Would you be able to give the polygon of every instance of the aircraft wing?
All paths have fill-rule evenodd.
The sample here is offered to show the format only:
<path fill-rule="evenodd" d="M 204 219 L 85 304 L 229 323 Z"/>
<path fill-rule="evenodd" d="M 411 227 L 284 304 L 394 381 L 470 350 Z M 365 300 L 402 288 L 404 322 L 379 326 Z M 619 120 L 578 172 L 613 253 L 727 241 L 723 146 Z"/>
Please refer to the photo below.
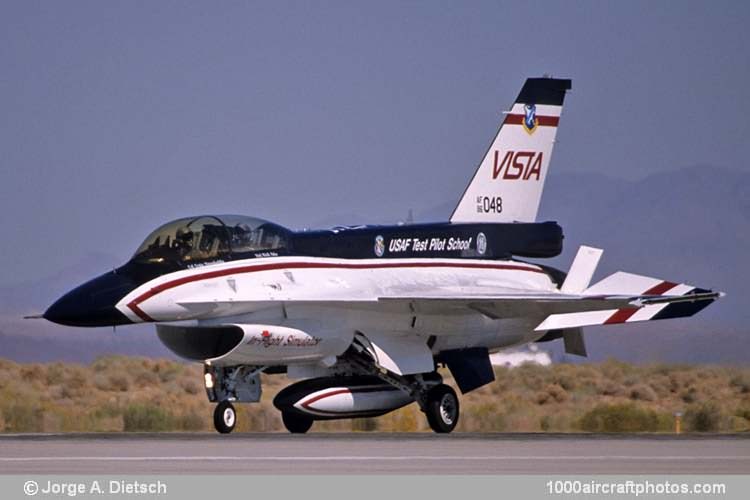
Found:
<path fill-rule="evenodd" d="M 231 309 L 234 313 L 256 311 L 281 304 L 340 307 L 373 307 L 377 304 L 410 307 L 422 313 L 441 312 L 467 313 L 476 312 L 493 319 L 507 318 L 534 315 L 558 315 L 575 313 L 614 312 L 622 310 L 634 313 L 639 310 L 656 311 L 679 305 L 679 309 L 673 307 L 671 317 L 691 316 L 724 294 L 691 287 L 691 292 L 679 295 L 656 295 L 652 294 L 632 295 L 611 294 L 601 295 L 568 295 L 556 293 L 542 294 L 515 294 L 483 295 L 459 294 L 425 295 L 396 295 L 379 297 L 375 300 L 327 299 L 323 300 L 213 301 L 183 301 L 180 305 L 195 312 L 215 313 L 222 309 Z M 601 323 L 595 321 L 573 326 L 584 326 Z M 590 317 L 599 318 L 603 313 Z M 632 320 L 637 321 L 642 314 Z M 605 324 L 623 321 L 610 321 Z M 623 318 L 626 312 L 620 314 Z M 549 328 L 536 328 L 542 330 Z"/>
<path fill-rule="evenodd" d="M 604 310 L 622 307 L 628 307 L 634 298 L 630 296 L 604 296 L 588 297 L 577 295 L 551 294 L 521 294 L 481 295 L 453 294 L 438 295 L 400 296 L 389 296 L 379 297 L 378 301 L 384 303 L 410 303 L 417 311 L 425 313 L 441 311 L 465 312 L 472 311 L 480 313 L 492 319 L 497 319 L 524 316 L 592 310 Z"/>

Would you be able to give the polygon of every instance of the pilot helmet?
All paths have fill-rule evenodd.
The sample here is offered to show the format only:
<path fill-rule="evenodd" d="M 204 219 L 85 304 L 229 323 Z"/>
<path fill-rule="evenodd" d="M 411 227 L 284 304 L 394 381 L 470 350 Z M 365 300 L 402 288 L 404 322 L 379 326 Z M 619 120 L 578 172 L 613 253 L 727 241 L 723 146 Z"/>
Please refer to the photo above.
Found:
<path fill-rule="evenodd" d="M 191 230 L 187 229 L 179 228 L 176 232 L 175 239 L 178 240 L 185 242 L 189 242 L 192 241 L 193 237 L 193 233 Z"/>

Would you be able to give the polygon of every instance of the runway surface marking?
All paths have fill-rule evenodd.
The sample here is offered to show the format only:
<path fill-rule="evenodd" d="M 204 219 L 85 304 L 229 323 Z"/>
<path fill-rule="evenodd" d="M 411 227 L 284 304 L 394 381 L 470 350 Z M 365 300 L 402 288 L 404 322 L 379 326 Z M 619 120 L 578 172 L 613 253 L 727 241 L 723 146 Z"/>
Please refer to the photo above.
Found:
<path fill-rule="evenodd" d="M 101 456 L 77 456 L 55 457 L 46 456 L 32 457 L 0 457 L 0 462 L 70 461 L 227 461 L 241 460 L 246 461 L 325 461 L 335 460 L 344 461 L 360 460 L 393 461 L 416 460 L 429 461 L 519 460 L 517 461 L 540 460 L 640 460 L 646 459 L 653 460 L 683 461 L 708 460 L 731 460 L 750 461 L 750 456 L 659 456 L 637 455 L 609 455 L 587 456 L 578 455 L 558 456 L 505 456 L 489 455 L 467 456 L 318 456 L 267 456 L 263 457 L 249 456 L 122 456 L 115 457 Z"/>
<path fill-rule="evenodd" d="M 0 436 L 0 474 L 197 474 L 452 474 L 538 474 L 607 473 L 612 474 L 701 473 L 750 474 L 750 435 L 722 436 L 685 436 L 681 437 L 561 435 L 462 435 L 454 436 L 365 434 L 291 436 L 260 434 L 225 436 L 181 434 L 101 435 L 78 435 Z"/>

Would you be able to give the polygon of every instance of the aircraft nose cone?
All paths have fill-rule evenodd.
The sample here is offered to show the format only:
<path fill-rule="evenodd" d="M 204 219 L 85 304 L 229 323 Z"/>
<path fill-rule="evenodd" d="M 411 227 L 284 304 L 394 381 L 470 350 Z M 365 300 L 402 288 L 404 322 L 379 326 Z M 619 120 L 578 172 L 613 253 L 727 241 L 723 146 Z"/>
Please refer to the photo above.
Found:
<path fill-rule="evenodd" d="M 118 301 L 134 288 L 130 280 L 113 272 L 109 272 L 84 284 L 64 295 L 50 306 L 43 315 L 46 320 L 63 325 L 91 327 L 100 326 L 111 326 L 132 323 L 115 306 Z"/>

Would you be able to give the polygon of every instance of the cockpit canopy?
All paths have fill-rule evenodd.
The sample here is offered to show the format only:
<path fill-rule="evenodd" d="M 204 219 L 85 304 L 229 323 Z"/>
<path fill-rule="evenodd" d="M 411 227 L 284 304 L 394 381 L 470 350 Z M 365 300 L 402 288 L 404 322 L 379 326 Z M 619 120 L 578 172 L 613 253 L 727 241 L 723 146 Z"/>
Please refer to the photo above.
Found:
<path fill-rule="evenodd" d="M 204 215 L 179 219 L 163 225 L 151 233 L 136 251 L 132 260 L 143 263 L 169 263 L 184 266 L 194 263 L 217 260 L 228 260 L 253 256 L 259 254 L 277 254 L 288 247 L 289 232 L 286 228 L 258 218 L 235 215 Z"/>

